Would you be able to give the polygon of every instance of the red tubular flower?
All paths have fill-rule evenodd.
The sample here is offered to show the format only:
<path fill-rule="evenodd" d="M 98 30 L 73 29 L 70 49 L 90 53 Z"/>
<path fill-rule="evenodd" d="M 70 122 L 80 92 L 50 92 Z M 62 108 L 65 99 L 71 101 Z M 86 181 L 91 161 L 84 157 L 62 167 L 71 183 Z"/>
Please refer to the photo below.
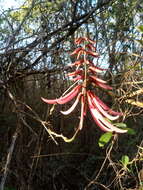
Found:
<path fill-rule="evenodd" d="M 81 96 L 82 94 L 83 93 L 79 93 L 75 101 L 71 107 L 66 111 L 61 111 L 62 114 L 67 115 L 74 111 L 74 110 L 78 104 Z"/>
<path fill-rule="evenodd" d="M 90 51 L 85 52 L 89 55 L 90 55 L 94 57 L 99 57 L 99 54 L 96 52 Z"/>
<path fill-rule="evenodd" d="M 81 85 L 77 85 L 74 89 L 64 96 L 60 98 L 51 100 L 49 99 L 41 98 L 45 103 L 52 104 L 64 104 L 72 100 L 78 93 L 80 91 Z"/>
<path fill-rule="evenodd" d="M 94 104 L 93 105 L 91 93 L 88 90 L 87 94 L 89 106 L 90 111 L 94 120 L 97 124 L 103 131 L 110 132 L 122 133 L 126 133 L 128 131 L 126 130 L 120 129 L 116 127 L 110 123 L 105 119 L 104 118 L 102 115 L 104 115 L 102 110 L 102 112 L 100 114 L 101 109 L 99 112 Z M 110 119 L 111 121 L 111 118 Z"/>
<path fill-rule="evenodd" d="M 85 50 L 81 47 L 80 47 L 76 49 L 71 53 L 71 55 L 80 54 L 78 53 Z"/>
<path fill-rule="evenodd" d="M 94 83 L 98 82 L 101 83 L 105 83 L 103 84 L 107 83 L 107 82 L 101 79 L 96 76 L 90 76 L 90 79 L 94 81 L 96 82 Z"/>
<path fill-rule="evenodd" d="M 84 71 L 80 69 L 78 70 L 77 70 L 71 73 L 68 73 L 67 76 L 77 76 L 77 75 L 82 73 Z"/>
<path fill-rule="evenodd" d="M 69 92 L 65 95 L 57 99 L 51 99 L 53 100 L 42 98 L 42 99 L 45 103 L 52 104 L 63 104 L 67 103 L 76 97 L 75 101 L 69 109 L 65 111 L 61 111 L 62 114 L 67 115 L 68 115 L 74 111 L 80 101 L 81 103 L 81 108 L 80 119 L 79 123 L 78 130 L 81 130 L 83 127 L 84 119 L 85 115 L 86 117 L 87 109 L 89 109 L 93 118 L 93 119 L 100 129 L 106 132 L 126 133 L 128 131 L 126 130 L 120 129 L 116 127 L 107 120 L 109 120 L 113 121 L 119 118 L 122 114 L 123 113 L 117 112 L 116 112 L 111 109 L 97 96 L 90 90 L 89 91 L 89 86 L 91 85 L 99 87 L 103 89 L 110 90 L 113 88 L 106 84 L 107 82 L 98 77 L 97 75 L 106 70 L 96 66 L 93 63 L 88 57 L 90 56 L 94 57 L 98 57 L 99 56 L 97 52 L 95 52 L 96 48 L 94 47 L 95 41 L 89 39 L 89 38 L 85 37 L 82 37 L 75 39 L 75 44 L 80 45 L 82 46 L 74 50 L 71 54 L 72 55 L 76 55 L 77 60 L 73 63 L 68 66 L 75 67 L 75 71 L 72 72 L 67 74 L 67 76 L 72 77 L 73 77 L 72 80 L 79 84 L 75 87 Z"/>
<path fill-rule="evenodd" d="M 91 67 L 90 65 L 89 70 L 95 73 L 96 75 L 96 73 L 100 73 L 105 70 L 107 69 L 102 69 L 98 67 L 92 66 Z"/>
<path fill-rule="evenodd" d="M 84 76 L 80 75 L 72 79 L 72 81 L 78 81 L 84 78 L 82 77 Z"/>
<path fill-rule="evenodd" d="M 89 44 L 91 43 L 85 45 L 85 47 L 91 51 L 96 51 L 96 48 L 92 45 L 94 44 Z"/>
<path fill-rule="evenodd" d="M 84 63 L 84 59 L 82 59 L 77 61 L 76 61 L 68 66 L 71 66 L 69 67 L 81 65 Z"/>
<path fill-rule="evenodd" d="M 96 95 L 95 97 L 93 93 L 89 91 L 88 94 L 92 100 L 92 103 L 97 110 L 105 117 L 110 120 L 115 120 L 119 118 L 119 115 L 114 116 L 110 115 L 107 111 L 104 110 L 100 104 L 101 103 L 97 100 L 99 99 L 96 99 Z"/>
<path fill-rule="evenodd" d="M 117 115 L 121 116 L 123 114 L 120 112 L 116 112 L 114 111 L 105 104 L 99 97 L 94 94 L 94 96 L 102 108 L 110 114 L 113 115 Z"/>

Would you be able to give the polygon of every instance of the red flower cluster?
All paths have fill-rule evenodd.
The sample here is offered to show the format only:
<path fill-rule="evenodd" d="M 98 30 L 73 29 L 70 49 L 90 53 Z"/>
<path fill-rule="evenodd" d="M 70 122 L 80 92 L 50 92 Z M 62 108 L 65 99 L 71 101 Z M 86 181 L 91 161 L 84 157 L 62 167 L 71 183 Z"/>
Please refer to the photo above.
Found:
<path fill-rule="evenodd" d="M 94 46 L 95 42 L 91 40 L 86 37 L 82 37 L 75 40 L 75 44 L 79 45 L 81 46 L 76 49 L 70 54 L 76 56 L 77 60 L 73 63 L 68 66 L 75 67 L 75 71 L 67 74 L 67 76 L 72 77 L 72 81 L 76 81 L 75 84 L 78 84 L 72 90 L 65 95 L 57 99 L 51 99 L 53 100 L 42 98 L 42 99 L 45 103 L 52 104 L 64 104 L 70 101 L 76 97 L 75 101 L 71 107 L 67 110 L 65 111 L 61 111 L 62 114 L 67 115 L 74 111 L 80 100 L 81 104 L 81 113 L 79 125 L 78 129 L 81 130 L 83 126 L 84 117 L 86 116 L 87 109 L 89 108 L 90 111 L 93 118 L 95 122 L 103 131 L 108 132 L 124 133 L 128 131 L 126 130 L 120 129 L 114 126 L 109 120 L 114 120 L 118 119 L 121 114 L 122 116 L 122 113 L 116 112 L 111 109 L 98 97 L 89 89 L 90 84 L 91 85 L 98 86 L 98 87 L 111 90 L 113 88 L 106 84 L 107 82 L 99 78 L 98 79 L 97 72 L 99 75 L 102 71 L 106 70 L 101 68 L 94 65 L 88 58 L 88 56 L 99 57 L 98 53 L 95 53 L 96 49 Z"/>

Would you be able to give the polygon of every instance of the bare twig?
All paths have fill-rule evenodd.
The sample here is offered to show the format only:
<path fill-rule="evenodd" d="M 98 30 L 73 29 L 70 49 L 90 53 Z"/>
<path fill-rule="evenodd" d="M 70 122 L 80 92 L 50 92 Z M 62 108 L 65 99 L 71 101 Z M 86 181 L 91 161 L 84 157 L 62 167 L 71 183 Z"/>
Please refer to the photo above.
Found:
<path fill-rule="evenodd" d="M 10 146 L 7 156 L 6 163 L 4 168 L 4 172 L 2 177 L 0 186 L 0 190 L 4 190 L 4 188 L 5 184 L 9 169 L 10 161 L 11 163 L 12 156 L 14 149 L 17 137 L 18 137 L 19 125 L 18 125 L 14 134 L 12 137 L 11 145 Z"/>

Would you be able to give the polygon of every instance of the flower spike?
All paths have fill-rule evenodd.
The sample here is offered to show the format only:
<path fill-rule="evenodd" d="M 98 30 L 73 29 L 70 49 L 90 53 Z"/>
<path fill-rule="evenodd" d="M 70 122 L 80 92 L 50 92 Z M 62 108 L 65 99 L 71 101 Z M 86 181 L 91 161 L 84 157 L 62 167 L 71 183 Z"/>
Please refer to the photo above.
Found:
<path fill-rule="evenodd" d="M 79 46 L 70 54 L 76 56 L 76 61 L 69 65 L 69 67 L 75 68 L 75 70 L 67 74 L 66 73 L 67 78 L 76 82 L 73 84 L 77 84 L 72 90 L 59 98 L 55 99 L 49 99 L 41 98 L 45 103 L 52 104 L 65 104 L 74 99 L 75 97 L 75 100 L 69 109 L 65 111 L 60 111 L 64 115 L 68 115 L 72 113 L 78 105 L 79 103 L 81 104 L 80 117 L 79 126 L 78 124 L 77 131 L 78 131 L 82 130 L 87 111 L 89 110 L 95 123 L 97 124 L 102 131 L 107 132 L 126 133 L 127 131 L 114 126 L 113 121 L 118 119 L 122 114 L 123 113 L 117 112 L 115 111 L 110 108 L 91 90 L 91 85 L 95 87 L 100 87 L 100 89 L 112 90 L 112 87 L 108 85 L 106 81 L 100 78 L 97 74 L 99 74 L 107 70 L 108 69 L 101 68 L 95 65 L 94 64 L 92 60 L 94 56 L 95 58 L 99 57 L 99 55 L 96 51 L 96 47 L 94 47 L 95 41 L 89 39 L 89 38 L 85 37 L 82 37 L 75 39 L 75 44 Z M 88 58 L 91 57 L 91 59 Z"/>

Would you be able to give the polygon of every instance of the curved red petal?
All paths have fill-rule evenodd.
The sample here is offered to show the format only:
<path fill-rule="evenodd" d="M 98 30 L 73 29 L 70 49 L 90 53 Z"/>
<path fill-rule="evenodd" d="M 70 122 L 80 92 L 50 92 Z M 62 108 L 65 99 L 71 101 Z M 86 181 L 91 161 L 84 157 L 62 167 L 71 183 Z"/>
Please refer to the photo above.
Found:
<path fill-rule="evenodd" d="M 84 37 L 79 37 L 81 38 L 76 38 L 75 40 L 75 44 L 79 45 L 80 44 L 85 41 L 89 42 L 89 43 L 93 44 L 97 43 L 95 41 L 88 39 L 90 38 Z"/>
<path fill-rule="evenodd" d="M 60 104 L 64 104 L 70 101 L 79 93 L 81 86 L 82 85 L 77 85 L 74 89 L 64 96 L 58 99 L 57 98 L 57 103 Z"/>
<path fill-rule="evenodd" d="M 91 79 L 97 82 L 102 83 L 107 83 L 107 82 L 95 76 L 90 76 Z"/>
<path fill-rule="evenodd" d="M 99 54 L 96 52 L 90 51 L 86 51 L 86 53 L 90 55 L 95 57 L 99 57 Z"/>
<path fill-rule="evenodd" d="M 83 51 L 83 48 L 81 47 L 77 48 L 69 55 L 74 55 L 80 53 L 78 52 Z"/>
<path fill-rule="evenodd" d="M 100 104 L 94 96 L 95 95 L 91 92 L 89 92 L 89 94 L 92 99 L 92 101 L 95 106 L 103 116 L 104 116 L 110 120 L 115 120 L 119 118 L 119 115 L 113 116 L 108 113 L 106 113 L 108 112 L 104 110 L 100 105 Z"/>
<path fill-rule="evenodd" d="M 80 75 L 76 77 L 71 79 L 72 81 L 76 81 L 84 79 L 82 78 L 84 77 Z"/>
<path fill-rule="evenodd" d="M 120 112 L 117 112 L 108 107 L 99 97 L 94 94 L 94 96 L 99 103 L 100 105 L 104 110 L 108 111 L 109 114 L 122 116 L 124 114 Z"/>
<path fill-rule="evenodd" d="M 57 99 L 46 99 L 42 97 L 41 98 L 45 103 L 50 104 L 56 104 L 57 103 Z"/>
<path fill-rule="evenodd" d="M 61 111 L 62 114 L 67 115 L 74 111 L 74 110 L 78 104 L 79 101 L 82 94 L 83 93 L 79 93 L 75 101 L 71 107 L 69 109 L 65 111 Z"/>
<path fill-rule="evenodd" d="M 76 61 L 73 63 L 67 66 L 72 66 L 70 67 L 80 65 L 84 62 L 84 59 L 83 59 Z"/>
<path fill-rule="evenodd" d="M 90 66 L 89 69 L 91 71 L 95 72 L 96 73 L 100 73 L 105 70 L 106 70 L 108 69 L 103 69 L 99 67 L 94 66 Z"/>
<path fill-rule="evenodd" d="M 71 73 L 68 73 L 67 76 L 75 76 L 82 73 L 83 71 L 84 70 L 80 69 L 78 70 L 77 70 Z"/>
<path fill-rule="evenodd" d="M 90 111 L 94 120 L 102 130 L 107 131 L 109 131 L 119 133 L 125 133 L 128 131 L 126 130 L 120 129 L 116 127 L 110 123 L 105 119 L 103 117 L 98 111 L 95 107 L 92 102 L 92 99 L 88 91 L 87 94 L 89 106 Z"/>
<path fill-rule="evenodd" d="M 87 44 L 86 43 L 85 47 L 92 51 L 96 51 L 96 48 L 92 45 L 94 44 L 89 44 L 91 43 Z"/>

